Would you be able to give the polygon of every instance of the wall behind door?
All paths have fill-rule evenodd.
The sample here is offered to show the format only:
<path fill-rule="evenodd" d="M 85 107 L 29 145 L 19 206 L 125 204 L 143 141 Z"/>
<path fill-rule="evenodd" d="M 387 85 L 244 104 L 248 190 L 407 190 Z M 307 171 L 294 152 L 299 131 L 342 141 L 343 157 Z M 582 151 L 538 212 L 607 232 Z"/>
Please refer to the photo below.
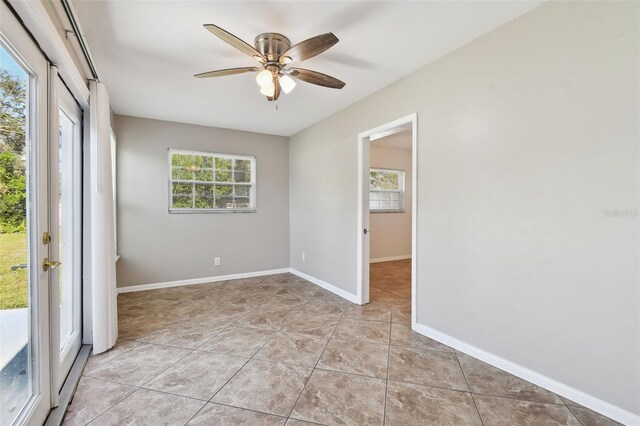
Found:
<path fill-rule="evenodd" d="M 412 154 L 410 150 L 387 147 L 383 147 L 376 145 L 377 140 L 371 143 L 370 162 L 372 168 L 381 168 L 401 170 L 405 171 L 404 212 L 400 213 L 374 213 L 370 215 L 370 261 L 411 256 L 412 200 Z M 411 143 L 411 132 L 400 135 L 408 140 L 409 147 Z"/>

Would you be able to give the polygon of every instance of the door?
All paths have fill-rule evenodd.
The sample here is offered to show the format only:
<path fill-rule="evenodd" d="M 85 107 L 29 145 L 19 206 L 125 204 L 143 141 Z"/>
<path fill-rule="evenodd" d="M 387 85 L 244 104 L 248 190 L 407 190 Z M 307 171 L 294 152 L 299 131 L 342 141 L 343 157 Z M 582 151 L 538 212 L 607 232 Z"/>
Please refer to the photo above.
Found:
<path fill-rule="evenodd" d="M 51 99 L 56 99 L 51 106 L 51 137 L 49 153 L 49 174 L 50 182 L 49 205 L 50 236 L 48 265 L 51 299 L 50 311 L 51 315 L 52 369 L 54 405 L 58 405 L 56 397 L 61 389 L 81 346 L 81 272 L 80 268 L 81 210 L 81 145 L 82 111 L 53 68 L 52 77 Z"/>
<path fill-rule="evenodd" d="M 0 374 L 0 425 L 27 424 L 40 424 L 45 420 L 51 405 L 50 380 L 49 291 L 49 274 L 43 270 L 42 263 L 48 248 L 42 236 L 48 228 L 48 127 L 47 104 L 48 66 L 45 58 L 3 1 L 0 6 L 0 92 L 2 113 L 0 117 Z"/>

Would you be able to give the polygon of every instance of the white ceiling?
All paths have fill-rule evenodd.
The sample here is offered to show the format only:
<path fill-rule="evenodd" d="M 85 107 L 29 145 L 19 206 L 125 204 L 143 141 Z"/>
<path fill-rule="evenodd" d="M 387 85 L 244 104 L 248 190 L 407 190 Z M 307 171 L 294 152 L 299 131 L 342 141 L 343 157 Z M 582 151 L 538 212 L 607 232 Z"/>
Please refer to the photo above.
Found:
<path fill-rule="evenodd" d="M 380 147 L 394 149 L 398 149 L 407 151 L 411 151 L 412 145 L 411 129 L 407 130 L 403 130 L 400 132 L 387 136 L 377 139 L 371 142 L 371 146 Z"/>
<path fill-rule="evenodd" d="M 107 85 L 114 111 L 120 114 L 289 136 L 325 118 L 493 29 L 539 5 L 542 1 L 470 1 L 387 2 L 349 1 L 329 2 L 161 1 L 110 1 L 78 0 L 73 3 L 102 81 Z M 296 65 L 332 75 L 346 82 L 346 87 L 340 91 L 299 82 L 292 94 L 280 96 L 277 111 L 259 92 L 254 73 L 202 80 L 194 78 L 193 74 L 217 69 L 257 65 L 256 61 L 224 43 L 201 26 L 206 23 L 216 24 L 251 44 L 256 35 L 263 32 L 280 32 L 290 38 L 292 44 L 325 32 L 333 32 L 341 41 L 325 53 Z"/>

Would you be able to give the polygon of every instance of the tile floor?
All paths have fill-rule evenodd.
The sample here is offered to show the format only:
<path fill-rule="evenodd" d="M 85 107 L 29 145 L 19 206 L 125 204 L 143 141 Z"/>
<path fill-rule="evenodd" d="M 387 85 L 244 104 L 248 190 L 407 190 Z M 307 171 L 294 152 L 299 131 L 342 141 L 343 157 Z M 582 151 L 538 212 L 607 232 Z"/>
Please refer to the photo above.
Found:
<path fill-rule="evenodd" d="M 396 425 L 612 425 L 617 423 L 551 393 L 410 330 L 410 260 L 371 265 L 371 304 L 358 307 L 300 278 L 288 274 L 119 295 L 120 342 L 110 351 L 90 358 L 64 421 L 64 425 L 117 425 L 124 424 L 165 425 L 309 425 L 313 424 Z"/>

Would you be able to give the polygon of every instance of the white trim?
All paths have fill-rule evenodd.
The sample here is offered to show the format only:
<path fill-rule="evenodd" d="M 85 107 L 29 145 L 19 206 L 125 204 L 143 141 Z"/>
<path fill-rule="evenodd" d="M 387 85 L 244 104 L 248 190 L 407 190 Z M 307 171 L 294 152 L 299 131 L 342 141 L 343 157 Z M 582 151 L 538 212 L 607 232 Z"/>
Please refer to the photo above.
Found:
<path fill-rule="evenodd" d="M 189 285 L 198 284 L 214 283 L 222 281 L 237 279 L 257 277 L 261 276 L 277 274 L 290 272 L 290 268 L 280 268 L 282 269 L 266 270 L 253 272 L 224 275 L 189 279 L 165 282 L 146 284 L 122 287 L 117 288 L 117 294 L 141 291 Z"/>
<path fill-rule="evenodd" d="M 281 268 L 279 269 L 267 270 L 243 273 L 205 277 L 148 284 L 120 287 L 116 289 L 118 294 L 156 289 L 175 287 L 188 285 L 213 283 L 237 279 L 250 278 L 271 275 L 286 273 L 290 273 L 300 277 L 349 301 L 358 305 L 358 298 L 354 295 L 331 284 L 292 268 Z"/>
<path fill-rule="evenodd" d="M 9 2 L 23 21 L 25 25 L 33 35 L 39 46 L 53 63 L 58 67 L 58 72 L 70 89 L 74 97 L 81 105 L 84 110 L 88 107 L 89 90 L 83 77 L 78 70 L 70 54 L 55 27 L 51 19 L 42 2 L 38 1 L 27 1 L 9 0 Z"/>
<path fill-rule="evenodd" d="M 333 293 L 355 304 L 361 304 L 358 297 L 355 295 L 317 278 L 292 268 L 290 268 L 289 272 L 300 277 Z"/>
<path fill-rule="evenodd" d="M 537 372 L 496 355 L 483 350 L 444 333 L 422 324 L 415 323 L 413 327 L 414 331 L 476 358 L 491 365 L 560 395 L 601 414 L 624 424 L 629 425 L 640 425 L 640 416 L 565 384 Z"/>
<path fill-rule="evenodd" d="M 410 255 L 404 255 L 388 257 L 372 259 L 370 259 L 369 263 L 380 263 L 385 262 L 402 260 L 411 259 L 412 255 L 408 254 Z"/>
<path fill-rule="evenodd" d="M 357 226 L 357 299 L 359 304 L 369 303 L 369 281 L 368 266 L 371 261 L 369 257 L 369 245 L 368 234 L 364 235 L 363 230 L 369 228 L 369 202 L 368 189 L 370 162 L 370 139 L 373 135 L 384 133 L 407 124 L 411 124 L 412 136 L 412 245 L 411 257 L 417 260 L 418 247 L 417 240 L 418 224 L 417 220 L 418 214 L 418 187 L 419 183 L 418 174 L 418 121 L 417 112 L 385 124 L 358 134 L 358 181 Z M 417 275 L 417 262 L 413 261 L 412 265 L 411 280 L 411 305 L 412 325 L 416 325 Z"/>

